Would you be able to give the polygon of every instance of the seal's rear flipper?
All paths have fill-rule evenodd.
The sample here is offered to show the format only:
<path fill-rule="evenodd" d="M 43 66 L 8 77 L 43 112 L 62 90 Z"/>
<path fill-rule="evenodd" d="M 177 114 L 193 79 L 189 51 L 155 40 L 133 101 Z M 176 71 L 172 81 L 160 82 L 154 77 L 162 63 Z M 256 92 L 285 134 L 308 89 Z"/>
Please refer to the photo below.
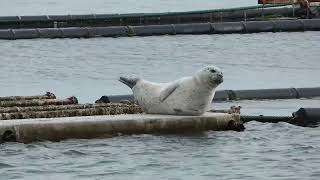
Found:
<path fill-rule="evenodd" d="M 132 89 L 136 84 L 139 79 L 137 78 L 130 78 L 120 77 L 119 81 L 125 84 Z"/>

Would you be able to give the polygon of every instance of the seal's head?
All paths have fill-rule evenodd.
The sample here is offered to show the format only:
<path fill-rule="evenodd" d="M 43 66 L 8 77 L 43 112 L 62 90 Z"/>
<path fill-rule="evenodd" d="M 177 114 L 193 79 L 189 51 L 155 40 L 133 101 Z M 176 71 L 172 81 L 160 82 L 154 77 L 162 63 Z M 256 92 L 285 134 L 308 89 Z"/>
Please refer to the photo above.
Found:
<path fill-rule="evenodd" d="M 197 72 L 196 75 L 197 79 L 204 83 L 205 83 L 213 87 L 215 87 L 222 83 L 223 81 L 223 74 L 220 69 L 220 68 L 211 65 L 204 68 Z"/>

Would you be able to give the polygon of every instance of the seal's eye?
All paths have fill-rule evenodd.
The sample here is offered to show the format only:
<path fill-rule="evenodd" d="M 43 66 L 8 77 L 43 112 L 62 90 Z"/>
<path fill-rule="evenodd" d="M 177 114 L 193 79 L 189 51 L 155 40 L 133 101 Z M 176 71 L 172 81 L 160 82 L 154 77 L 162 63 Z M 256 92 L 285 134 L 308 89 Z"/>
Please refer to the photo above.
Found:
<path fill-rule="evenodd" d="M 211 74 L 212 73 L 216 73 L 217 72 L 213 69 L 210 69 Z"/>

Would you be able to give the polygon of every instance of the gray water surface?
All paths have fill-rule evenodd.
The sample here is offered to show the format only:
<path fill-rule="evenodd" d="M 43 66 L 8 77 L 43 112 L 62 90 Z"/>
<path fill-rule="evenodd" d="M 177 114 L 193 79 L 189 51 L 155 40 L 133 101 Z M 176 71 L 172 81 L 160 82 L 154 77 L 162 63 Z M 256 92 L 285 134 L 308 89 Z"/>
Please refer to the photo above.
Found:
<path fill-rule="evenodd" d="M 320 53 L 320 32 L 302 32 L 300 33 L 275 33 L 216 35 L 199 35 L 117 38 L 69 39 L 40 39 L 32 40 L 0 41 L 0 95 L 32 95 L 42 93 L 48 90 L 54 92 L 58 97 L 77 96 L 81 102 L 92 102 L 102 95 L 109 94 L 129 94 L 130 90 L 116 80 L 121 75 L 137 75 L 152 81 L 165 82 L 191 75 L 200 68 L 210 64 L 218 65 L 224 71 L 225 81 L 218 89 L 247 89 L 301 87 L 319 87 Z M 78 140 L 68 140 L 57 143 L 45 142 L 28 144 L 8 143 L 0 145 L 0 179 L 174 179 L 319 179 L 320 149 L 320 128 L 304 128 L 282 123 L 275 124 L 251 122 L 244 125 L 248 128 L 243 132 L 206 132 L 202 134 L 153 136 L 149 135 L 122 136 L 108 139 Z M 319 97 L 315 99 L 247 101 L 215 103 L 215 108 L 227 108 L 233 105 L 241 105 L 245 114 L 266 114 L 289 115 L 300 107 L 320 107 Z"/>
<path fill-rule="evenodd" d="M 60 97 L 74 95 L 78 97 L 81 102 L 93 102 L 102 95 L 119 94 L 128 94 L 132 91 L 118 81 L 119 76 L 135 75 L 152 81 L 163 82 L 172 81 L 180 77 L 189 76 L 199 69 L 210 64 L 216 65 L 223 69 L 225 81 L 218 89 L 250 89 L 273 88 L 304 87 L 319 86 L 320 54 L 319 48 L 320 32 L 306 32 L 304 33 L 271 33 L 249 34 L 213 35 L 192 35 L 170 36 L 136 37 L 80 39 L 43 39 L 10 41 L 0 40 L 0 52 L 1 56 L 0 67 L 1 71 L 0 76 L 0 92 L 1 96 L 10 95 L 27 95 L 38 94 L 47 91 L 51 91 Z"/>
<path fill-rule="evenodd" d="M 17 15 L 35 15 L 70 14 L 96 14 L 125 13 L 167 12 L 184 11 L 188 11 L 212 9 L 225 8 L 244 6 L 253 6 L 257 5 L 257 0 L 209 0 L 182 0 L 178 1 L 168 0 L 2 0 L 0 7 L 0 16 Z"/>
<path fill-rule="evenodd" d="M 45 142 L 29 144 L 6 144 L 0 145 L 0 165 L 1 179 L 104 179 L 205 179 L 319 179 L 320 173 L 318 166 L 320 162 L 319 129 L 297 127 L 284 123 L 273 124 L 253 122 L 246 124 L 247 130 L 243 132 L 208 132 L 201 134 L 156 136 L 150 135 L 124 136 L 108 139 L 84 140 L 70 140 L 57 143 Z"/>

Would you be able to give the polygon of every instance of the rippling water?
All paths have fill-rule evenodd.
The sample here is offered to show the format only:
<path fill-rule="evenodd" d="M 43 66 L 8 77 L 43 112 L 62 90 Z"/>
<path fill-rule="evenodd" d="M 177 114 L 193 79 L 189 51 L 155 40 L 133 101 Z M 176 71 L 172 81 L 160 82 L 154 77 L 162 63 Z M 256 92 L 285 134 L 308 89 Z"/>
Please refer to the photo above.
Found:
<path fill-rule="evenodd" d="M 121 75 L 134 74 L 153 81 L 165 82 L 184 76 L 191 75 L 200 68 L 209 64 L 214 64 L 222 68 L 225 76 L 225 81 L 218 89 L 240 89 L 296 87 L 319 87 L 320 63 L 320 32 L 306 32 L 304 33 L 272 33 L 219 35 L 138 37 L 78 39 L 45 39 L 6 41 L 0 39 L 0 95 L 32 95 L 52 91 L 59 97 L 77 96 L 81 102 L 92 102 L 102 95 L 109 94 L 129 94 L 130 90 L 116 80 Z M 273 124 L 252 122 L 246 124 L 246 132 L 209 132 L 198 134 L 158 136 L 148 135 L 124 136 L 107 139 L 79 140 L 69 140 L 57 143 L 43 142 L 28 144 L 7 143 L 0 145 L 0 179 L 154 179 L 319 179 L 320 171 L 318 167 L 320 163 L 320 135 L 319 128 L 304 128 L 282 123 Z M 63 14 L 68 7 L 71 13 L 86 13 L 97 7 L 97 12 L 103 9 L 111 2 L 118 3 L 113 11 L 125 12 L 129 11 L 142 12 L 157 10 L 161 11 L 172 10 L 180 10 L 180 6 L 169 4 L 183 2 L 158 1 L 159 7 L 145 1 L 129 1 L 134 7 L 124 6 L 119 1 L 107 1 L 100 8 L 95 0 L 86 10 L 85 6 L 72 6 L 72 1 L 37 1 L 40 7 L 47 3 L 51 4 L 48 9 L 41 9 L 35 4 L 33 12 L 29 7 L 23 8 L 25 1 L 14 0 L 5 2 L 1 6 L 0 14 L 38 14 L 46 11 L 50 14 Z M 233 105 L 242 105 L 244 114 L 289 115 L 300 107 L 320 107 L 320 98 L 315 99 L 247 101 L 220 103 L 213 104 L 218 108 L 227 108 Z M 218 7 L 217 1 L 198 1 L 205 9 L 208 3 L 215 2 Z M 182 10 L 195 10 L 184 1 L 186 5 Z M 64 2 L 70 5 L 59 8 Z M 236 1 L 227 1 L 231 4 Z"/>
<path fill-rule="evenodd" d="M 0 16 L 15 15 L 34 15 L 63 14 L 82 14 L 101 13 L 105 14 L 114 13 L 134 13 L 157 12 L 191 11 L 209 9 L 226 8 L 244 6 L 252 6 L 257 5 L 257 0 L 210 0 L 182 0 L 178 1 L 168 0 L 121 0 L 122 1 L 116 0 L 5 0 L 1 2 L 0 10 Z"/>
<path fill-rule="evenodd" d="M 304 33 L 266 33 L 242 35 L 237 34 L 227 35 L 172 36 L 118 38 L 70 39 L 42 39 L 32 40 L 0 41 L 1 60 L 0 65 L 0 95 L 30 95 L 50 90 L 60 97 L 75 95 L 83 102 L 92 102 L 104 94 L 127 94 L 131 91 L 116 80 L 121 75 L 134 74 L 155 81 L 170 81 L 182 76 L 191 75 L 198 69 L 208 64 L 214 64 L 224 69 L 225 81 L 219 89 L 239 89 L 319 86 L 320 53 L 319 48 L 320 32 L 306 32 Z M 314 129 L 298 127 L 284 123 L 273 124 L 252 122 L 246 124 L 246 132 L 208 132 L 201 134 L 158 136 L 149 135 L 125 136 L 108 139 L 80 140 L 69 140 L 58 143 L 44 142 L 29 144 L 8 143 L 0 145 L 0 179 L 71 179 L 75 178 L 90 179 L 256 179 L 318 179 L 320 175 L 319 165 L 320 161 L 319 128 Z M 213 104 L 217 108 L 227 108 L 233 105 L 242 105 L 244 114 L 289 115 L 300 107 L 320 107 L 319 97 L 314 99 L 249 101 L 219 103 Z"/>
<path fill-rule="evenodd" d="M 116 80 L 121 75 L 137 75 L 153 81 L 165 82 L 173 80 L 179 77 L 191 75 L 200 68 L 209 64 L 214 64 L 224 69 L 225 81 L 218 89 L 247 89 L 301 87 L 319 86 L 320 55 L 319 46 L 320 32 L 306 32 L 304 33 L 271 33 L 251 34 L 205 35 L 157 36 L 149 37 L 74 39 L 43 39 L 10 41 L 0 40 L 0 51 L 1 57 L 0 66 L 1 70 L 0 77 L 0 95 L 7 95 L 36 94 L 49 90 L 61 97 L 73 95 L 77 96 L 81 102 L 93 102 L 102 95 L 109 94 L 129 94 L 131 90 Z"/>
<path fill-rule="evenodd" d="M 201 134 L 188 135 L 154 136 L 150 135 L 128 136 L 123 136 L 110 139 L 82 140 L 70 140 L 59 143 L 44 142 L 29 144 L 8 144 L 0 145 L 0 170 L 2 179 L 107 179 L 210 179 L 319 179 L 320 171 L 317 165 L 320 163 L 319 129 L 301 128 L 284 123 L 272 124 L 265 124 L 253 122 L 246 124 L 247 130 L 243 132 L 209 132 Z"/>

